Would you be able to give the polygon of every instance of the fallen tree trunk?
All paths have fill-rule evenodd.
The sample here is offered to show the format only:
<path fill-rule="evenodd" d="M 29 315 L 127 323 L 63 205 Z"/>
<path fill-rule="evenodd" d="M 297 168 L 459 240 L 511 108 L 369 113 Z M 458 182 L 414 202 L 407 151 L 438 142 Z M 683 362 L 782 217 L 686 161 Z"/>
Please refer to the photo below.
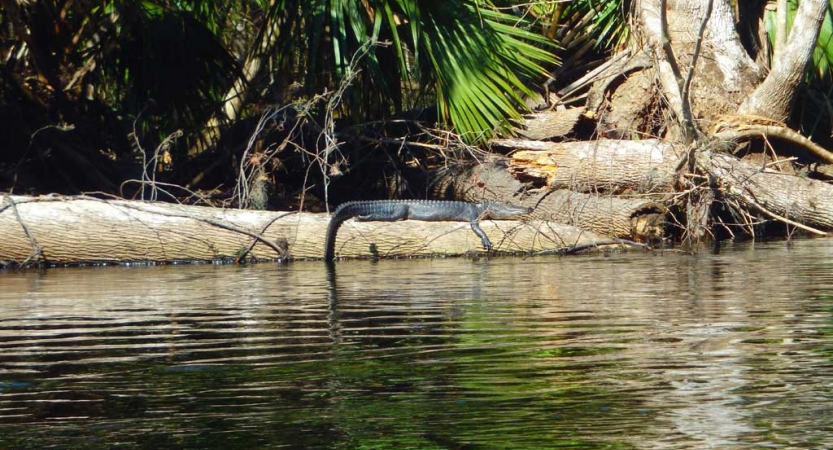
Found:
<path fill-rule="evenodd" d="M 231 210 L 194 206 L 101 199 L 86 197 L 29 197 L 0 195 L 0 265 L 41 263 L 58 265 L 86 263 L 151 261 L 158 262 L 187 261 L 319 259 L 323 256 L 324 238 L 329 219 L 327 214 Z M 480 242 L 467 223 L 406 221 L 400 222 L 358 222 L 350 221 L 338 232 L 336 248 L 339 257 L 410 257 L 444 255 L 449 256 L 481 251 Z M 492 241 L 496 252 L 538 252 L 557 251 L 572 246 L 604 241 L 608 238 L 572 227 L 548 222 L 485 221 L 480 224 Z"/>
<path fill-rule="evenodd" d="M 662 204 L 638 198 L 625 198 L 608 195 L 583 194 L 565 190 L 559 190 L 543 194 L 534 215 L 548 220 L 571 225 L 605 235 L 639 241 L 652 241 L 664 236 L 665 217 L 667 210 Z"/>
<path fill-rule="evenodd" d="M 673 191 L 675 169 L 683 152 L 666 142 L 652 139 L 642 140 L 606 140 L 571 142 L 548 142 L 514 139 L 494 140 L 495 145 L 514 149 L 509 161 L 509 169 L 518 179 L 547 184 L 550 190 L 565 189 L 580 192 L 604 193 L 617 195 L 628 193 L 667 193 Z"/>
<path fill-rule="evenodd" d="M 651 240 L 664 235 L 663 225 L 666 211 L 663 206 L 649 199 L 619 197 L 611 195 L 585 194 L 565 190 L 533 189 L 513 177 L 505 168 L 508 164 L 507 160 L 499 159 L 492 162 L 471 167 L 460 172 L 452 170 L 438 175 L 433 190 L 434 195 L 441 198 L 454 198 L 468 201 L 493 200 L 506 201 L 534 208 L 533 217 L 544 221 L 562 223 L 604 235 L 639 241 Z"/>
<path fill-rule="evenodd" d="M 768 170 L 759 165 L 753 165 L 725 154 L 702 152 L 697 159 L 698 169 L 712 177 L 715 181 L 711 183 L 717 197 L 727 201 L 732 201 L 744 209 L 761 213 L 769 218 L 797 226 L 818 235 L 827 235 L 826 231 L 833 230 L 833 186 L 824 182 Z"/>
<path fill-rule="evenodd" d="M 455 256 L 483 252 L 480 239 L 474 234 L 468 223 L 407 221 L 403 222 L 366 222 L 352 221 L 344 225 L 339 231 L 336 243 L 336 256 L 341 257 L 372 257 Z M 481 221 L 480 226 L 490 238 L 495 252 L 531 254 L 562 251 L 574 246 L 581 246 L 610 241 L 608 237 L 563 224 L 536 220 L 527 222 L 513 221 Z"/>
<path fill-rule="evenodd" d="M 636 240 L 662 236 L 666 233 L 662 221 L 667 209 L 660 203 L 666 201 L 656 194 L 673 192 L 682 151 L 657 140 L 631 141 L 604 140 L 593 142 L 555 143 L 518 140 L 501 140 L 498 145 L 517 149 L 504 163 L 515 176 L 554 191 L 547 192 L 536 211 L 537 217 L 569 224 L 600 233 Z M 687 214 L 688 226 L 703 226 L 708 220 L 710 199 L 722 200 L 746 218 L 748 232 L 754 232 L 749 224 L 756 222 L 753 216 L 763 216 L 821 235 L 833 229 L 833 186 L 824 182 L 782 173 L 745 162 L 727 154 L 704 151 L 697 153 L 696 172 L 709 176 L 710 192 L 699 189 L 702 204 Z M 482 195 L 484 191 L 504 198 L 512 192 L 522 192 L 522 186 L 503 170 L 492 170 L 487 165 L 470 169 L 470 176 L 454 179 L 456 196 Z M 644 195 L 636 198 L 616 194 L 639 193 Z M 597 193 L 588 195 L 571 192 L 577 190 Z"/>

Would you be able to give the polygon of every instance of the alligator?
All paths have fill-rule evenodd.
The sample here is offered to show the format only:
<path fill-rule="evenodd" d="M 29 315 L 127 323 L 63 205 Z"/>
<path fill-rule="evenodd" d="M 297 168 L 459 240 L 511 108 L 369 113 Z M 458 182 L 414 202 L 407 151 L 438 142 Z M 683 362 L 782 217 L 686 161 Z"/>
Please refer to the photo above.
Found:
<path fill-rule="evenodd" d="M 324 257 L 325 261 L 333 261 L 335 254 L 335 244 L 337 231 L 343 223 L 351 218 L 355 218 L 360 221 L 393 221 L 408 220 L 433 221 L 456 221 L 469 222 L 473 231 L 481 238 L 482 245 L 486 250 L 490 250 L 492 245 L 488 237 L 480 227 L 478 221 L 486 219 L 507 219 L 532 212 L 532 208 L 516 206 L 492 201 L 473 203 L 458 201 L 410 200 L 379 200 L 377 201 L 356 201 L 344 203 L 338 206 L 333 213 L 326 234 Z"/>

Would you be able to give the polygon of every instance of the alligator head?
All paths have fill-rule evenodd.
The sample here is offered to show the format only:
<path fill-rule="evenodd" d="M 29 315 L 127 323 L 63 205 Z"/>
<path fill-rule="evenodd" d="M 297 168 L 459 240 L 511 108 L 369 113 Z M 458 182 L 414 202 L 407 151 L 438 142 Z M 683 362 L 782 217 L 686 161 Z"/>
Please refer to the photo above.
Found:
<path fill-rule="evenodd" d="M 483 212 L 481 216 L 482 219 L 510 219 L 524 214 L 528 214 L 532 212 L 534 208 L 518 206 L 492 201 L 488 201 L 480 203 L 483 207 Z"/>

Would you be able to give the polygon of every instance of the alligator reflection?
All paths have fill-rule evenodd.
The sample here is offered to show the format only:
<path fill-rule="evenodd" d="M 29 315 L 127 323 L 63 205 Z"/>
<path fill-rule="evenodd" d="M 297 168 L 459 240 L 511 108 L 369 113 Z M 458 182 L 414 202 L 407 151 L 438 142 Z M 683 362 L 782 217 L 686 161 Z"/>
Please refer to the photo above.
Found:
<path fill-rule="evenodd" d="M 341 328 L 339 318 L 338 298 L 336 280 L 336 264 L 331 260 L 325 262 L 326 266 L 326 272 L 328 309 L 327 321 L 330 334 L 333 344 L 339 344 L 341 341 Z"/>
<path fill-rule="evenodd" d="M 0 448 L 186 448 L 223 449 L 280 448 L 674 448 L 831 447 L 829 404 L 833 404 L 831 318 L 833 307 L 833 240 L 798 241 L 790 250 L 780 243 L 725 249 L 718 255 L 613 255 L 609 257 L 458 259 L 341 262 L 337 267 L 313 262 L 283 266 L 118 268 L 0 273 Z"/>

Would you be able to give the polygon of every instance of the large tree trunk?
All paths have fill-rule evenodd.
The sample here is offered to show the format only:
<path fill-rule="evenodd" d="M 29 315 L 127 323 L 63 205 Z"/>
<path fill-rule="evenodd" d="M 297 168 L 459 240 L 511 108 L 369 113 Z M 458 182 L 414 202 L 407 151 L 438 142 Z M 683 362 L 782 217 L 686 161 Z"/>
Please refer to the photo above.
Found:
<path fill-rule="evenodd" d="M 131 201 L 102 200 L 88 197 L 28 197 L 0 195 L 0 264 L 64 264 L 149 261 L 154 262 L 191 261 L 320 259 L 323 255 L 324 238 L 330 217 L 325 214 L 229 210 L 205 207 Z M 398 222 L 348 222 L 339 231 L 336 244 L 337 256 L 346 258 L 373 257 L 408 257 L 473 254 L 482 253 L 481 242 L 466 223 L 402 221 Z M 577 245 L 586 245 L 610 240 L 605 237 L 564 225 L 535 220 L 531 221 L 482 221 L 481 226 L 493 242 L 495 251 L 531 253 L 557 251 Z"/>
<path fill-rule="evenodd" d="M 745 101 L 739 111 L 739 115 L 755 115 L 769 118 L 778 121 L 783 121 L 787 118 L 795 93 L 804 77 L 806 67 L 814 51 L 823 19 L 829 5 L 828 0 L 802 0 L 799 5 L 792 29 L 784 47 L 777 49 L 775 54 L 773 67 L 765 79 Z M 781 2 L 784 8 L 787 2 Z"/>
<path fill-rule="evenodd" d="M 735 30 L 735 20 L 732 8 L 727 0 L 679 0 L 669 3 L 663 16 L 661 6 L 666 2 L 658 0 L 639 0 L 636 4 L 637 17 L 643 26 L 641 30 L 658 62 L 656 68 L 663 96 L 667 99 L 668 105 L 678 120 L 710 120 L 721 115 L 735 114 L 739 105 L 760 81 L 762 72 L 744 49 Z M 694 59 L 699 42 L 700 55 Z"/>

